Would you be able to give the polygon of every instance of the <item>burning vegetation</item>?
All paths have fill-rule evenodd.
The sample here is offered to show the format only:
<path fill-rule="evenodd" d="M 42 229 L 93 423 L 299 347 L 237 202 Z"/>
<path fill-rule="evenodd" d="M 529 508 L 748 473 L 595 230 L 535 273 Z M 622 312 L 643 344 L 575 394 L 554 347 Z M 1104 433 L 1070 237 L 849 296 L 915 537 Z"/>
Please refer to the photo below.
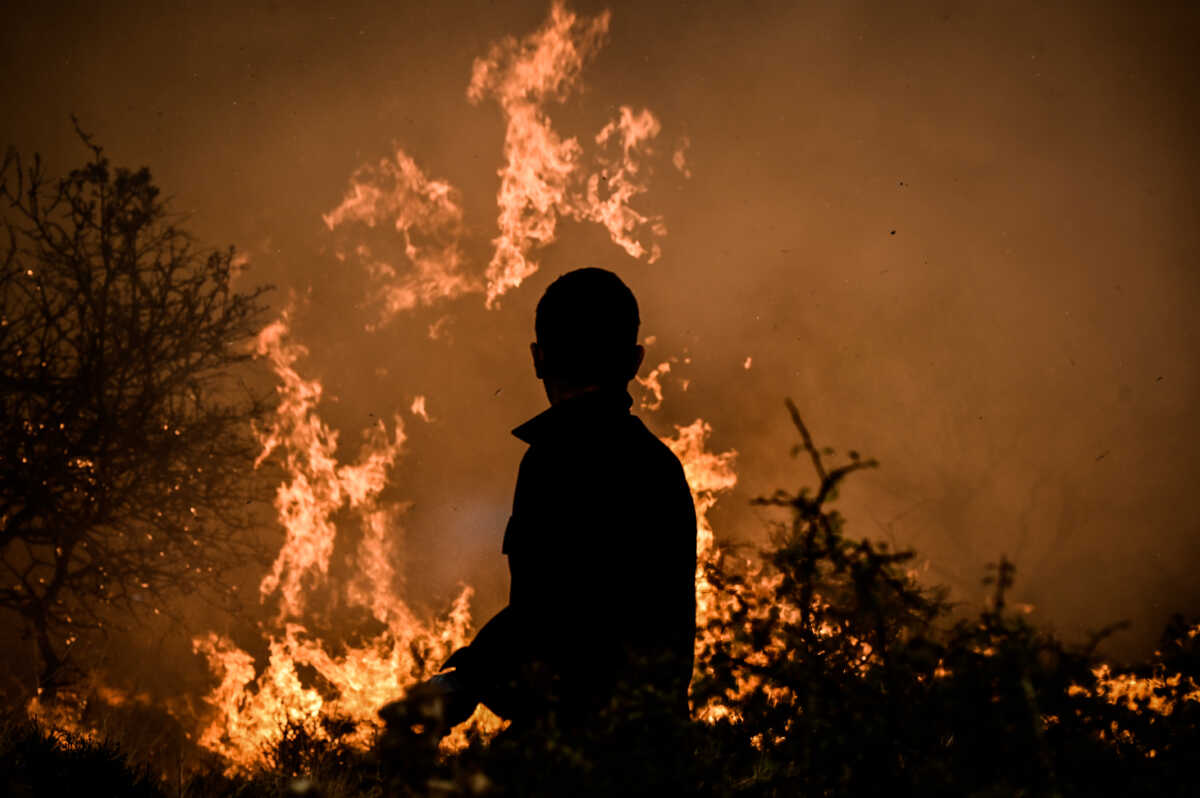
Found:
<path fill-rule="evenodd" d="M 553 738 L 515 743 L 483 707 L 436 748 L 420 734 L 381 747 L 379 708 L 434 673 L 473 630 L 470 586 L 438 614 L 415 610 L 403 591 L 402 503 L 383 494 L 408 442 L 402 413 L 365 428 L 357 455 L 345 455 L 338 430 L 321 417 L 325 386 L 302 372 L 307 351 L 293 333 L 300 302 L 266 322 L 259 291 L 239 292 L 232 283 L 240 262 L 233 252 L 198 255 L 190 238 L 172 225 L 147 172 L 113 171 L 95 146 L 91 163 L 48 190 L 39 170 L 6 159 L 2 185 L 11 242 L 4 265 L 0 351 L 5 385 L 0 606 L 24 624 L 43 658 L 37 683 L 11 693 L 0 783 L 52 792 L 103 788 L 122 794 L 273 794 L 314 784 L 329 795 L 428 794 L 556 795 L 583 772 L 593 795 L 630 791 Z M 1200 625 L 1174 622 L 1151 661 L 1124 669 L 1098 660 L 1096 643 L 1068 646 L 1005 605 L 1014 567 L 1002 560 L 991 576 L 995 595 L 985 611 L 967 620 L 915 577 L 911 553 L 851 535 L 832 505 L 845 478 L 877 464 L 851 451 L 841 466 L 814 443 L 796 407 L 788 404 L 798 438 L 793 451 L 811 467 L 816 486 L 757 500 L 779 516 L 770 544 L 758 550 L 720 546 L 708 514 L 737 480 L 734 451 L 710 452 L 705 420 L 659 432 L 684 467 L 697 509 L 697 634 L 691 722 L 643 745 L 636 769 L 641 790 L 658 794 L 1098 794 L 1174 794 L 1193 776 L 1190 755 L 1200 748 Z M 474 63 L 465 95 L 471 103 L 496 102 L 505 124 L 492 255 L 484 266 L 471 264 L 459 191 L 426 173 L 403 149 L 355 172 L 342 202 L 324 217 L 341 263 L 355 264 L 369 276 L 373 331 L 399 314 L 479 295 L 491 310 L 539 268 L 535 256 L 564 220 L 597 224 L 629 258 L 656 261 L 666 229 L 661 217 L 635 207 L 661 155 L 687 178 L 686 140 L 669 155 L 656 150 L 663 123 L 649 110 L 625 106 L 585 144 L 555 130 L 547 108 L 578 90 L 583 68 L 608 36 L 609 14 L 583 19 L 556 2 L 539 31 L 500 41 Z M 162 698 L 122 686 L 87 657 L 80 639 L 97 640 L 116 620 L 160 612 L 160 595 L 223 584 L 218 573 L 250 561 L 259 556 L 257 640 L 251 644 L 215 629 L 193 634 L 190 645 L 210 676 L 206 693 Z M 640 378 L 645 412 L 661 408 L 668 378 L 685 391 L 687 358 L 674 357 Z M 616 716 L 597 719 L 596 734 L 638 733 Z M 263 557 L 263 525 L 283 531 L 275 558 Z M 244 387 L 261 365 L 268 367 L 274 393 Z M 349 547 L 352 577 L 340 578 L 333 555 Z M 139 731 L 154 724 L 173 730 L 166 744 Z M 408 410 L 430 423 L 423 393 Z"/>

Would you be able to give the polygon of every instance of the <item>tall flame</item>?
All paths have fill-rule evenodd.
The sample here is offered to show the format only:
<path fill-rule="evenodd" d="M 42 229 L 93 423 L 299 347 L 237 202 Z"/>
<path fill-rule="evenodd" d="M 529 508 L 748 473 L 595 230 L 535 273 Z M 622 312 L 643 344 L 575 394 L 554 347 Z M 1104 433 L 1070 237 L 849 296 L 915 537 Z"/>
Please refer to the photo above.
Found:
<path fill-rule="evenodd" d="M 270 658 L 263 672 L 256 672 L 253 657 L 227 638 L 213 633 L 195 639 L 194 648 L 205 656 L 219 683 L 207 698 L 211 717 L 197 740 L 201 745 L 222 755 L 234 769 L 252 767 L 289 724 L 301 724 L 318 738 L 325 733 L 318 720 L 333 717 L 352 721 L 358 729 L 348 740 L 365 746 L 378 723 L 377 708 L 401 696 L 408 686 L 435 673 L 451 652 L 469 639 L 471 589 L 464 588 L 445 617 L 432 622 L 420 621 L 398 593 L 394 548 L 402 505 L 382 503 L 378 497 L 405 441 L 402 420 L 397 417 L 390 435 L 382 422 L 367 430 L 358 462 L 343 465 L 337 458 L 338 435 L 316 414 L 322 391 L 319 381 L 304 379 L 294 368 L 304 349 L 289 341 L 287 313 L 258 336 L 258 351 L 270 361 L 279 379 L 280 404 L 274 422 L 260 433 L 263 448 L 260 461 L 279 449 L 289 478 L 277 488 L 276 507 L 287 537 L 271 570 L 260 585 L 263 601 L 278 595 L 280 609 L 274 625 L 266 631 Z M 335 655 L 304 624 L 305 596 L 328 583 L 330 558 L 339 532 L 331 517 L 342 509 L 356 514 L 362 533 L 354 558 L 355 575 L 340 593 L 347 606 L 365 608 L 384 630 L 360 644 L 341 646 Z M 303 679 L 297 666 L 306 666 L 321 677 L 321 685 Z M 494 729 L 497 720 L 480 712 L 474 723 Z"/>
<path fill-rule="evenodd" d="M 718 593 L 707 577 L 706 568 L 718 555 L 714 532 L 708 517 L 709 511 L 715 506 L 721 493 L 731 490 L 736 485 L 737 477 L 733 465 L 738 452 L 731 450 L 721 453 L 712 453 L 707 450 L 707 442 L 712 430 L 710 425 L 700 418 L 689 425 L 676 428 L 676 435 L 662 439 L 681 461 L 695 503 L 697 520 L 697 569 L 696 578 L 697 624 L 701 629 L 718 616 Z M 703 632 L 697 639 L 698 652 L 704 647 L 705 641 Z"/>
<path fill-rule="evenodd" d="M 282 615 L 298 616 L 303 612 L 305 579 L 326 577 L 337 531 L 329 518 L 345 505 L 370 518 L 378 515 L 374 502 L 386 483 L 386 474 L 399 455 L 405 439 L 402 420 L 397 414 L 390 437 L 382 420 L 366 431 L 363 450 L 357 465 L 340 465 L 335 456 L 339 436 L 315 414 L 323 392 L 319 381 L 303 379 L 292 366 L 307 350 L 286 340 L 289 314 L 285 314 L 258 335 L 257 352 L 268 359 L 279 379 L 280 408 L 268 428 L 261 432 L 262 451 L 258 463 L 281 447 L 290 480 L 278 487 L 275 504 L 287 536 L 270 572 L 259 585 L 263 597 L 279 591 Z"/>
<path fill-rule="evenodd" d="M 365 429 L 358 458 L 344 463 L 339 454 L 339 433 L 320 418 L 323 384 L 299 373 L 306 349 L 291 338 L 291 311 L 286 311 L 256 337 L 256 352 L 269 363 L 279 381 L 277 414 L 258 432 L 262 448 L 255 467 L 274 456 L 286 472 L 273 501 L 285 539 L 260 588 L 260 600 L 274 611 L 260 627 L 268 657 L 263 664 L 227 636 L 209 632 L 192 640 L 215 678 L 195 740 L 239 770 L 253 767 L 293 723 L 319 738 L 327 733 L 321 719 L 340 718 L 355 725 L 352 741 L 366 746 L 378 722 L 376 710 L 435 672 L 452 650 L 469 640 L 471 590 L 465 587 L 441 619 L 420 620 L 402 598 L 399 521 L 405 505 L 380 498 L 407 439 L 400 414 Z M 482 276 L 471 273 L 462 249 L 466 234 L 460 193 L 447 181 L 432 178 L 402 149 L 354 172 L 341 202 L 322 217 L 326 227 L 339 236 L 336 257 L 364 269 L 370 281 L 370 300 L 381 307 L 371 330 L 405 311 L 432 307 L 467 294 L 483 292 L 488 308 L 539 268 L 532 253 L 554 241 L 560 218 L 599 224 L 627 255 L 653 262 L 661 255 L 656 238 L 667 234 L 662 218 L 636 210 L 631 204 L 648 189 L 653 149 L 663 126 L 652 111 L 625 106 L 586 143 L 555 131 L 546 108 L 579 90 L 583 68 L 602 47 L 610 26 L 609 12 L 583 19 L 554 1 L 545 24 L 525 38 L 505 37 L 474 62 L 466 96 L 473 105 L 494 99 L 503 114 L 505 130 L 493 254 Z M 718 554 L 708 514 L 718 497 L 736 484 L 733 450 L 717 454 L 705 449 L 712 428 L 699 419 L 663 439 L 682 461 L 697 508 L 697 597 L 699 626 L 722 616 L 721 597 L 707 579 L 706 567 Z M 330 605 L 357 608 L 380 630 L 360 642 L 325 641 L 315 626 L 327 607 L 310 606 L 315 595 Z M 330 573 L 341 524 L 355 526 L 354 576 L 340 584 Z M 661 380 L 675 358 L 661 364 L 642 382 L 655 397 L 643 406 L 655 410 L 662 402 Z M 486 732 L 499 728 L 499 720 L 481 708 L 466 726 Z M 671 156 L 675 169 L 689 177 L 685 137 Z M 444 337 L 453 315 L 443 315 L 429 327 L 429 338 Z M 413 399 L 409 412 L 430 422 L 423 393 Z M 697 641 L 698 652 L 714 645 L 705 630 Z M 464 744 L 464 726 L 447 743 Z"/>
<path fill-rule="evenodd" d="M 288 477 L 278 486 L 274 503 L 286 538 L 259 591 L 263 602 L 278 604 L 273 621 L 263 628 L 269 654 L 265 669 L 230 639 L 212 633 L 193 641 L 219 682 L 207 699 L 211 714 L 198 740 L 239 768 L 251 767 L 290 722 L 322 735 L 319 719 L 337 716 L 358 723 L 357 740 L 365 744 L 375 724 L 377 709 L 435 671 L 453 649 L 468 640 L 470 589 L 464 589 L 444 619 L 421 622 L 398 593 L 398 520 L 405 507 L 379 498 L 406 442 L 401 415 L 366 429 L 360 454 L 353 463 L 338 459 L 339 434 L 319 417 L 322 383 L 302 376 L 296 366 L 307 351 L 291 339 L 289 311 L 257 336 L 257 353 L 268 361 L 279 380 L 278 413 L 260 433 L 262 448 L 258 463 L 276 454 Z M 625 107 L 591 139 L 596 150 L 585 170 L 583 145 L 554 131 L 546 111 L 548 103 L 564 100 L 579 87 L 583 67 L 601 47 L 611 21 L 608 12 L 583 20 L 556 1 L 544 26 L 521 40 L 508 36 L 475 61 L 466 96 L 473 104 L 495 98 L 506 120 L 495 251 L 482 279 L 469 273 L 463 253 L 464 225 L 460 194 L 449 182 L 429 177 L 403 149 L 355 171 L 342 201 L 322 217 L 327 228 L 341 236 L 336 254 L 340 261 L 357 263 L 371 279 L 371 300 L 381 307 L 373 329 L 402 312 L 483 291 L 489 307 L 537 269 L 529 254 L 554 240 L 559 217 L 602 224 L 614 242 L 632 257 L 656 260 L 660 248 L 642 243 L 641 234 L 665 235 L 662 219 L 633 210 L 630 201 L 647 190 L 647 157 L 662 125 L 650 111 Z M 336 655 L 311 628 L 316 609 L 305 603 L 315 594 L 366 611 L 384 630 L 362 644 L 338 646 Z M 700 504 L 710 506 L 721 479 L 733 484 L 727 459 L 705 460 L 701 450 L 707 430 L 699 421 L 676 438 L 685 456 L 695 456 L 694 469 L 726 469 L 725 476 L 701 480 Z M 349 516 L 358 528 L 355 574 L 346 584 L 331 584 L 330 568 L 341 521 Z M 423 393 L 413 399 L 409 412 L 430 422 Z M 471 722 L 480 729 L 494 729 L 499 721 L 482 711 Z M 701 513 L 702 554 L 712 549 L 712 531 Z M 431 339 L 442 335 L 450 316 L 443 316 L 428 329 Z"/>
<path fill-rule="evenodd" d="M 467 97 L 474 104 L 491 97 L 499 104 L 506 122 L 504 150 L 507 162 L 498 172 L 501 182 L 497 198 L 499 235 L 493 242 L 495 251 L 486 271 L 486 304 L 493 308 L 497 299 L 536 271 L 538 266 L 529 253 L 555 240 L 559 216 L 602 223 L 614 241 L 633 257 L 641 257 L 649 251 L 634 237 L 643 226 L 656 236 L 666 233 L 661 218 L 645 216 L 628 206 L 630 199 L 646 190 L 640 158 L 650 153 L 649 144 L 660 132 L 660 123 L 648 109 L 635 114 L 629 107 L 621 107 L 619 119 L 605 126 L 594 138 L 597 146 L 618 145 L 614 155 L 598 154 L 593 172 L 583 173 L 583 148 L 576 137 L 562 137 L 553 127 L 546 110 L 548 103 L 564 101 L 579 86 L 583 65 L 601 48 L 608 31 L 611 16 L 608 11 L 583 20 L 556 1 L 544 26 L 521 40 L 509 36 L 492 46 L 487 56 L 475 60 Z M 659 256 L 657 244 L 649 250 L 651 261 Z"/>

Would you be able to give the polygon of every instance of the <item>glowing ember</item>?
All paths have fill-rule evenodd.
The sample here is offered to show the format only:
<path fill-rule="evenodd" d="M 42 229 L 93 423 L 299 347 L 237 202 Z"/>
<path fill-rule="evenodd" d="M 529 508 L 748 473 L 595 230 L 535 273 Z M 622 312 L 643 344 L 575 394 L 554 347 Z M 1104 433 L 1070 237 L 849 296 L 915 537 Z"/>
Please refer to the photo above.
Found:
<path fill-rule="evenodd" d="M 1169 687 L 1173 693 L 1179 688 L 1183 679 L 1182 674 L 1169 675 L 1162 671 L 1150 677 L 1139 677 L 1132 674 L 1115 672 L 1108 664 L 1103 664 L 1092 670 L 1097 679 L 1097 694 L 1114 704 L 1123 704 L 1132 711 L 1137 712 L 1142 705 L 1159 714 L 1168 715 L 1174 711 L 1175 703 L 1161 694 Z M 1189 680 L 1186 686 L 1189 690 L 1181 696 L 1184 701 L 1200 702 L 1200 686 Z M 1074 695 L 1089 695 L 1089 690 L 1074 684 L 1068 691 Z M 1200 632 L 1200 626 L 1196 626 L 1188 633 L 1193 636 Z"/>
<path fill-rule="evenodd" d="M 414 399 L 410 407 L 410 412 L 430 424 L 431 419 L 427 411 L 426 404 L 426 397 L 422 395 L 418 395 Z"/>
<path fill-rule="evenodd" d="M 690 147 L 691 142 L 689 137 L 683 136 L 680 140 L 672 155 L 672 165 L 686 178 L 692 178 L 692 173 L 688 165 L 686 152 Z"/>
<path fill-rule="evenodd" d="M 69 686 L 60 688 L 53 702 L 44 700 L 41 689 L 26 705 L 27 716 L 34 720 L 47 732 L 64 743 L 72 739 L 100 743 L 107 739 L 101 725 L 94 721 L 114 708 L 132 705 L 151 707 L 154 702 L 150 694 L 144 691 L 132 693 L 112 686 L 100 671 L 92 671 L 85 675 L 80 681 Z"/>
<path fill-rule="evenodd" d="M 661 407 L 663 400 L 663 391 L 660 378 L 671 371 L 671 361 L 663 361 L 644 377 L 636 377 L 637 382 L 649 393 L 641 399 L 640 406 L 644 410 L 655 411 Z"/>

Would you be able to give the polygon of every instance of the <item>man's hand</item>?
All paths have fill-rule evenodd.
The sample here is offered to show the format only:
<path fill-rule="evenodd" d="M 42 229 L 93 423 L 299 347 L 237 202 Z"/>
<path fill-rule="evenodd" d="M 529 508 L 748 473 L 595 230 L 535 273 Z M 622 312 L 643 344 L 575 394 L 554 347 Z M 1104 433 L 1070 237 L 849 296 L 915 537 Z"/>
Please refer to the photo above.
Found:
<path fill-rule="evenodd" d="M 478 702 L 468 691 L 453 671 L 439 674 L 428 680 L 414 685 L 401 700 L 387 704 L 378 713 L 390 729 L 404 728 L 439 737 L 448 732 L 451 728 L 468 719 L 473 712 Z"/>

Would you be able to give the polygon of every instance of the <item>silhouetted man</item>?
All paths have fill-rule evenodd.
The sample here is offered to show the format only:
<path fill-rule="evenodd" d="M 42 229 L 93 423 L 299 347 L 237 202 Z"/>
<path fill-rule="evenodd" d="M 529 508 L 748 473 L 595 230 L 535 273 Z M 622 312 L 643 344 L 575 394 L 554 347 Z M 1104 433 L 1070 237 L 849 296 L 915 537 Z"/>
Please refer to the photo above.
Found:
<path fill-rule="evenodd" d="M 696 523 L 692 499 L 678 458 L 632 414 L 627 385 L 640 367 L 645 351 L 636 343 L 640 320 L 635 296 L 615 273 L 587 267 L 563 275 L 550 285 L 537 306 L 532 356 L 537 377 L 543 381 L 551 407 L 512 431 L 529 446 L 519 468 L 512 511 L 502 540 L 511 575 L 509 604 L 446 662 L 447 671 L 410 692 L 410 700 L 441 699 L 446 728 L 466 719 L 479 701 L 519 729 L 547 723 L 566 731 L 586 729 L 615 706 L 644 715 L 650 707 L 686 719 L 695 627 Z"/>

